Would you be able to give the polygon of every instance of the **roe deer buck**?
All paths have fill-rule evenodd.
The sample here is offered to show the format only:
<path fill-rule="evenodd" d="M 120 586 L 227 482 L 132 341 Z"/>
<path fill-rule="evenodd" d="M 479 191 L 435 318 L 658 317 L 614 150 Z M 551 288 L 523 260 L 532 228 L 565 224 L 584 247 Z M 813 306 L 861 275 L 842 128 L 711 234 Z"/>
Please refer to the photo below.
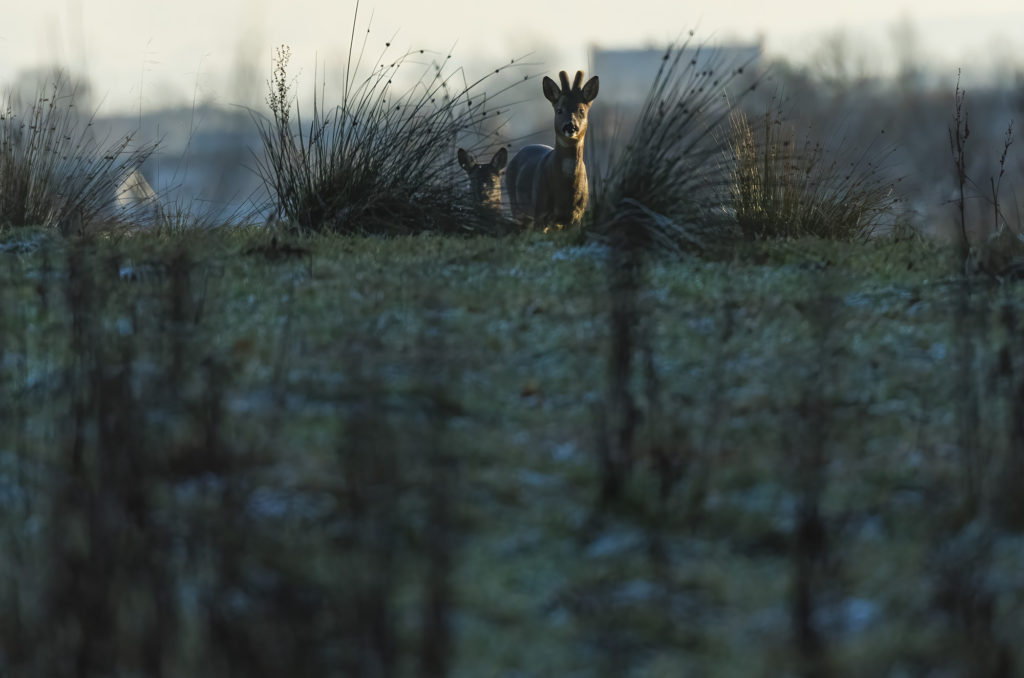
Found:
<path fill-rule="evenodd" d="M 584 74 L 578 70 L 571 88 L 566 71 L 559 73 L 561 88 L 547 76 L 542 81 L 544 97 L 551 103 L 554 110 L 555 148 L 539 144 L 526 146 L 518 152 L 509 164 L 507 172 L 507 184 L 513 218 L 526 222 L 532 221 L 535 227 L 544 228 L 551 225 L 574 225 L 581 221 L 589 196 L 588 181 L 583 156 L 584 143 L 590 106 L 598 94 L 599 80 L 595 75 L 581 88 Z"/>
<path fill-rule="evenodd" d="M 501 207 L 501 177 L 505 169 L 507 161 L 507 150 L 503 148 L 499 149 L 488 164 L 477 164 L 473 155 L 460 148 L 458 152 L 458 162 L 467 174 L 470 182 L 470 197 L 474 205 L 484 209 L 500 213 Z"/>

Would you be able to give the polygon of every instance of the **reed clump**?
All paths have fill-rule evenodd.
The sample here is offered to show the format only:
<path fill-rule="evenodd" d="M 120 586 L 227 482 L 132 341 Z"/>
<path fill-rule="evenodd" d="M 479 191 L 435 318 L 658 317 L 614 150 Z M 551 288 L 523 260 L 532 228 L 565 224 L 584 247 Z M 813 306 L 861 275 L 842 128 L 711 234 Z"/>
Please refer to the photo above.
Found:
<path fill-rule="evenodd" d="M 885 152 L 873 156 L 870 147 L 857 157 L 847 158 L 843 148 L 832 149 L 807 134 L 802 136 L 777 113 L 766 112 L 760 125 L 754 124 L 744 112 L 735 109 L 730 116 L 730 133 L 727 153 L 732 168 L 729 189 L 731 210 L 739 233 L 746 239 L 794 238 L 808 236 L 847 241 L 859 241 L 870 237 L 893 215 L 898 199 L 894 189 L 895 183 L 884 172 Z"/>
<path fill-rule="evenodd" d="M 99 136 L 94 128 L 95 116 L 82 114 L 76 105 L 76 89 L 58 72 L 39 86 L 35 99 L 26 106 L 10 91 L 0 97 L 0 229 L 30 226 L 53 228 L 66 235 L 99 226 L 131 221 L 134 204 L 119 205 L 118 195 L 127 180 L 157 148 L 157 143 L 137 143 L 133 133 L 110 141 Z"/>
<path fill-rule="evenodd" d="M 367 43 L 365 38 L 357 54 L 350 48 L 339 105 L 328 105 L 323 85 L 313 96 L 311 117 L 304 119 L 288 70 L 290 51 L 286 45 L 278 48 L 267 100 L 270 116 L 252 114 L 262 143 L 262 153 L 257 156 L 255 169 L 270 196 L 271 212 L 291 229 L 303 232 L 326 232 L 394 234 L 429 231 L 461 233 L 505 228 L 505 224 L 473 209 L 454 159 L 459 138 L 474 135 L 503 110 L 489 105 L 489 98 L 482 88 L 487 81 L 514 65 L 514 61 L 470 83 L 461 69 L 450 66 L 450 54 L 443 61 L 425 65 L 418 61 L 424 50 L 415 50 L 389 59 L 390 42 L 368 73 L 360 80 Z M 410 82 L 405 73 L 418 65 L 424 69 L 405 90 L 395 83 Z"/>

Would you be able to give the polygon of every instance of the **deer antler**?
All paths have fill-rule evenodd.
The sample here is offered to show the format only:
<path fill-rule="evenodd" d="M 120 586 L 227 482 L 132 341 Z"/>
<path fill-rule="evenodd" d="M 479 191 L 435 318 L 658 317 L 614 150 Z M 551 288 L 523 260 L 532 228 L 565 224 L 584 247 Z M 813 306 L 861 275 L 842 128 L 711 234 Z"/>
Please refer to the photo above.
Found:
<path fill-rule="evenodd" d="M 570 90 L 569 82 L 567 73 L 564 70 L 559 73 L 561 84 L 562 91 L 567 94 Z"/>
<path fill-rule="evenodd" d="M 584 75 L 583 71 L 581 70 L 576 73 L 572 88 L 572 90 L 577 92 L 581 90 L 581 87 Z"/>

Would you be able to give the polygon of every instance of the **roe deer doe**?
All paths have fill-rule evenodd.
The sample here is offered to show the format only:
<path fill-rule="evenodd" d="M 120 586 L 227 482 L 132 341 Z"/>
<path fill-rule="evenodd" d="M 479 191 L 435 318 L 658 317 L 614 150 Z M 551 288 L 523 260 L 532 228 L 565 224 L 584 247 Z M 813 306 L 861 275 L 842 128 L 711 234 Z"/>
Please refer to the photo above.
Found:
<path fill-rule="evenodd" d="M 526 146 L 518 152 L 509 164 L 507 172 L 507 184 L 513 218 L 526 222 L 532 221 L 535 227 L 545 228 L 551 225 L 572 225 L 580 223 L 589 199 L 588 181 L 583 156 L 584 140 L 587 129 L 589 108 L 598 94 L 599 80 L 595 75 L 581 88 L 584 74 L 578 70 L 571 88 L 566 71 L 559 73 L 561 88 L 551 79 L 545 76 L 542 82 L 544 95 L 554 109 L 555 148 L 539 144 Z"/>
<path fill-rule="evenodd" d="M 503 148 L 499 149 L 488 164 L 478 164 L 472 154 L 460 148 L 458 152 L 458 159 L 460 166 L 466 171 L 470 184 L 470 197 L 474 205 L 484 209 L 500 213 L 501 207 L 501 177 L 505 169 L 507 161 L 507 150 Z"/>

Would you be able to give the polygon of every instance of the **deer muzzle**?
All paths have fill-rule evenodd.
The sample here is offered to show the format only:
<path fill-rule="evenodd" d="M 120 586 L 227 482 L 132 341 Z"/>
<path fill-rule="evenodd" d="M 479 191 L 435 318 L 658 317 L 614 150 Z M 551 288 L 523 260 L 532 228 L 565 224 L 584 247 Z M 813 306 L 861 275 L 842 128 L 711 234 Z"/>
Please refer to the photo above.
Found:
<path fill-rule="evenodd" d="M 576 123 L 571 122 L 565 123 L 562 127 L 562 132 L 564 136 L 572 138 L 576 136 L 579 132 L 579 127 Z"/>

